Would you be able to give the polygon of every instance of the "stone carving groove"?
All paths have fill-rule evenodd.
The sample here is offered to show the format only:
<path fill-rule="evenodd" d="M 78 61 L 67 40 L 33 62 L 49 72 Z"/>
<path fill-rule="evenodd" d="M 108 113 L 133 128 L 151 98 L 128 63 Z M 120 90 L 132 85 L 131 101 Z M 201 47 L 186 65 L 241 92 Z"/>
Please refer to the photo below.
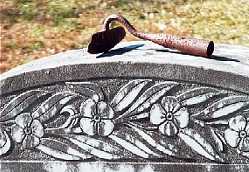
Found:
<path fill-rule="evenodd" d="M 55 86 L 51 85 L 20 92 L 1 98 L 0 127 L 0 159 L 10 160 L 16 158 L 11 154 L 20 154 L 24 151 L 26 156 L 22 159 L 30 159 L 29 154 L 36 154 L 35 158 L 79 161 L 100 160 L 142 160 L 173 162 L 177 161 L 200 162 L 214 162 L 221 163 L 238 162 L 249 162 L 249 95 L 229 90 L 185 82 L 149 79 L 135 79 L 129 80 L 116 78 L 116 79 L 97 80 L 89 82 L 65 82 Z"/>

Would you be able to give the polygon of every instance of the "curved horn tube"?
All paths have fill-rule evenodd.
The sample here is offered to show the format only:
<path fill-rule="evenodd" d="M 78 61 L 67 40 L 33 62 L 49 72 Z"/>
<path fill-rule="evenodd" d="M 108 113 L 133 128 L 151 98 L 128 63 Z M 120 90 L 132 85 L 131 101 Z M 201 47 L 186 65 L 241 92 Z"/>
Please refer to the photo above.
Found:
<path fill-rule="evenodd" d="M 120 15 L 109 15 L 104 22 L 104 30 L 109 30 L 111 22 L 116 21 L 120 23 L 133 35 L 141 39 L 148 40 L 165 47 L 168 48 L 176 49 L 184 53 L 199 56 L 210 57 L 212 54 L 214 50 L 214 43 L 215 42 L 206 40 L 193 38 L 189 38 L 174 36 L 166 34 L 151 34 L 147 33 L 139 32 L 131 25 L 127 19 Z"/>

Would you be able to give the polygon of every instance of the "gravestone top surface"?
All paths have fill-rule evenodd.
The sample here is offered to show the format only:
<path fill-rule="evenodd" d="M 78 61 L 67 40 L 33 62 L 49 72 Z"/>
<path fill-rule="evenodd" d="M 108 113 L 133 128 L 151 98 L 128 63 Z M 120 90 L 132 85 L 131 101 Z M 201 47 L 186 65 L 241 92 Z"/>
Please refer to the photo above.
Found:
<path fill-rule="evenodd" d="M 61 168 L 77 171 L 89 169 L 94 172 L 102 168 L 107 171 L 163 171 L 167 170 L 172 171 L 232 171 L 236 170 L 249 171 L 249 48 L 245 47 L 223 44 L 216 44 L 213 56 L 209 58 L 187 55 L 146 41 L 122 42 L 108 53 L 95 55 L 87 53 L 87 49 L 71 50 L 30 62 L 0 75 L 0 170 L 7 171 L 11 169 L 25 171 L 37 169 L 36 171 L 57 171 Z"/>
<path fill-rule="evenodd" d="M 26 86 L 30 86 L 38 84 L 48 84 L 52 82 L 60 81 L 68 79 L 75 80 L 94 76 L 86 76 L 89 72 L 97 76 L 101 77 L 101 75 L 105 77 L 112 76 L 127 76 L 138 75 L 126 70 L 124 74 L 122 71 L 122 66 L 133 66 L 133 64 L 158 64 L 173 68 L 176 70 L 169 70 L 168 78 L 183 80 L 196 80 L 201 75 L 197 72 L 202 72 L 205 76 L 201 76 L 208 83 L 213 83 L 218 86 L 222 85 L 226 85 L 230 88 L 248 92 L 248 89 L 245 89 L 245 85 L 249 85 L 248 80 L 244 79 L 249 77 L 249 48 L 241 46 L 237 46 L 225 44 L 216 44 L 212 59 L 178 53 L 177 51 L 165 48 L 150 42 L 142 41 L 134 41 L 136 42 L 121 43 L 108 53 L 95 55 L 87 53 L 87 49 L 71 50 L 47 57 L 22 65 L 7 72 L 1 75 L 0 81 L 2 93 L 18 90 L 17 86 L 23 88 Z M 55 78 L 51 77 L 53 70 L 58 72 L 60 67 L 62 73 L 68 73 L 77 71 L 75 75 L 69 76 L 52 74 L 57 77 Z M 25 85 L 21 85 L 15 82 L 25 79 L 25 77 L 30 78 L 29 83 L 25 83 Z M 81 66 L 94 66 L 92 67 L 88 67 L 88 72 L 80 72 Z M 225 79 L 220 75 L 231 75 L 231 80 L 226 84 L 227 79 Z M 117 64 L 116 69 L 112 70 L 105 65 L 112 64 Z M 94 68 L 95 64 L 103 65 L 104 69 L 99 69 L 97 70 Z M 40 80 L 31 80 L 33 73 L 37 74 L 36 77 L 40 77 Z M 152 67 L 151 71 L 155 71 L 156 76 L 160 70 Z M 14 86 L 9 87 L 9 79 Z M 216 73 L 217 77 L 212 75 Z M 188 69 L 187 73 L 183 72 Z M 240 83 L 243 79 L 245 82 Z M 120 64 L 120 70 L 118 67 Z M 62 67 L 66 66 L 65 69 Z"/>
<path fill-rule="evenodd" d="M 7 72 L 2 75 L 2 80 L 8 77 L 19 75 L 25 72 L 30 72 L 45 69 L 58 67 L 66 65 L 85 64 L 89 64 L 114 62 L 147 63 L 175 64 L 177 64 L 198 67 L 208 70 L 209 69 L 233 73 L 236 74 L 243 75 L 248 77 L 249 73 L 248 64 L 249 66 L 249 48 L 241 46 L 235 45 L 223 44 L 219 44 L 215 45 L 215 49 L 212 58 L 206 58 L 184 54 L 177 52 L 177 50 L 168 49 L 154 43 L 146 41 L 135 41 L 131 42 L 123 42 L 119 44 L 109 52 L 105 54 L 89 54 L 86 49 L 71 50 L 64 52 L 60 53 L 37 60 L 33 61 L 30 63 L 19 66 Z"/>

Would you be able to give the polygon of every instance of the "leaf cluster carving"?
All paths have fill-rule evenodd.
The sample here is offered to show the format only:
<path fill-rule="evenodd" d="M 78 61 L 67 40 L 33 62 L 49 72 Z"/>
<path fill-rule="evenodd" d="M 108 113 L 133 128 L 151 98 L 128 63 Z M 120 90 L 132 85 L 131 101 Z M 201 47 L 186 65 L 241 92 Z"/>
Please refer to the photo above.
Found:
<path fill-rule="evenodd" d="M 13 150 L 13 144 L 15 149 L 22 149 L 38 150 L 48 156 L 61 160 L 94 160 L 101 159 L 108 160 L 131 159 L 140 159 L 153 160 L 159 159 L 166 160 L 170 159 L 194 161 L 200 157 L 200 161 L 208 160 L 223 163 L 229 161 L 226 155 L 228 150 L 232 151 L 245 161 L 249 160 L 249 96 L 235 93 L 229 94 L 224 90 L 202 86 L 197 86 L 193 88 L 184 88 L 184 83 L 169 81 L 155 81 L 151 79 L 135 79 L 126 83 L 116 92 L 111 100 L 107 100 L 105 93 L 98 84 L 90 82 L 69 82 L 65 83 L 67 90 L 59 91 L 47 91 L 41 88 L 24 92 L 13 98 L 0 111 L 0 158 L 8 158 Z"/>

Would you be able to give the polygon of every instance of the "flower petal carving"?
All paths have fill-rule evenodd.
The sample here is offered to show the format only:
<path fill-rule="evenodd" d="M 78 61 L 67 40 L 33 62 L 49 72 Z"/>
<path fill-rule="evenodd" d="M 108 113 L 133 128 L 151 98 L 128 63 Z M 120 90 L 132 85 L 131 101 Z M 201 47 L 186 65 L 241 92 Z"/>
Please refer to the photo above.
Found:
<path fill-rule="evenodd" d="M 18 143 L 22 143 L 22 148 L 32 148 L 38 146 L 40 142 L 40 138 L 44 135 L 44 129 L 40 121 L 37 120 L 32 118 L 30 113 L 23 113 L 16 117 L 15 121 L 16 123 L 12 126 L 11 131 L 13 139 Z"/>
<path fill-rule="evenodd" d="M 84 117 L 88 117 L 91 118 L 95 113 L 96 115 L 96 103 L 93 101 L 95 100 L 89 99 L 87 100 L 81 104 L 80 108 L 80 112 Z"/>
<path fill-rule="evenodd" d="M 229 127 L 225 132 L 225 139 L 228 144 L 232 147 L 234 148 L 238 147 L 240 151 L 246 152 L 249 151 L 249 133 L 247 129 L 248 128 L 247 126 L 249 125 L 245 117 L 241 115 L 234 117 L 229 120 Z"/>
<path fill-rule="evenodd" d="M 163 134 L 171 137 L 176 135 L 177 134 L 179 130 L 175 123 L 171 121 L 168 121 L 159 126 L 159 131 Z"/>
<path fill-rule="evenodd" d="M 241 138 L 239 138 L 239 133 L 236 131 L 229 129 L 227 129 L 224 134 L 226 141 L 231 147 L 237 147 L 239 143 L 241 140 Z"/>
<path fill-rule="evenodd" d="M 82 116 L 81 120 L 80 121 L 80 126 L 84 133 L 85 133 L 92 136 L 94 135 L 107 136 L 111 134 L 114 128 L 114 124 L 112 120 L 114 116 L 114 112 L 111 106 L 107 104 L 108 103 L 102 101 L 100 102 L 96 102 L 90 99 L 87 100 L 81 104 L 80 112 Z"/>
<path fill-rule="evenodd" d="M 155 104 L 151 107 L 150 114 L 150 122 L 153 124 L 158 125 L 165 121 L 165 116 L 163 107 L 159 104 Z"/>
<path fill-rule="evenodd" d="M 186 128 L 189 122 L 189 114 L 186 108 L 182 107 L 181 109 L 181 105 L 175 97 L 168 96 L 170 97 L 163 97 L 161 103 L 162 104 L 155 104 L 151 107 L 150 114 L 150 121 L 151 123 L 159 126 L 159 131 L 164 135 L 166 135 L 171 137 L 177 135 L 179 128 Z"/>
<path fill-rule="evenodd" d="M 9 136 L 5 130 L 3 130 L 3 129 L 0 125 L 0 158 L 3 154 L 4 155 L 10 150 L 11 146 L 11 142 Z"/>

